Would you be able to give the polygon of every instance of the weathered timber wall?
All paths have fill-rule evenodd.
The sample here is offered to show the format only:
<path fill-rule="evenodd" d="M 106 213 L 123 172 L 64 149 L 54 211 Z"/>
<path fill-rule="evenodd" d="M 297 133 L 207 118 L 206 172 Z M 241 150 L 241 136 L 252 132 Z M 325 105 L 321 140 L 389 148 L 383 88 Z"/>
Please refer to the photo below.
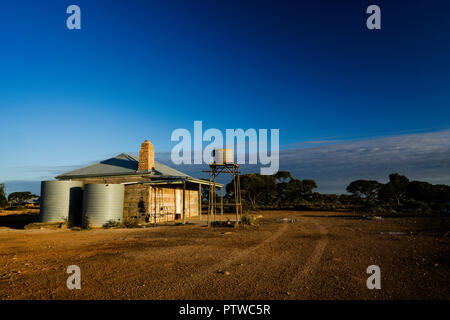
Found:
<path fill-rule="evenodd" d="M 131 184 L 125 186 L 124 203 L 124 219 L 136 219 L 140 222 L 155 222 L 155 217 L 150 215 L 156 213 L 156 222 L 163 222 L 175 220 L 175 214 L 182 216 L 182 204 L 183 191 L 181 186 L 174 187 L 160 187 L 143 184 Z M 81 180 L 84 184 L 95 183 L 108 183 L 113 184 L 131 182 L 149 181 L 147 177 L 134 176 L 130 177 L 99 177 L 72 179 L 80 182 Z M 198 187 L 191 187 L 191 189 L 186 188 L 185 209 L 186 218 L 199 216 L 199 194 Z"/>
<path fill-rule="evenodd" d="M 183 191 L 181 187 L 177 188 L 172 188 L 154 187 L 148 186 L 148 191 L 149 201 L 148 199 L 150 213 L 157 213 L 156 222 L 173 221 L 175 218 L 175 214 L 182 216 L 183 204 L 182 202 L 183 198 Z M 186 218 L 197 216 L 199 215 L 198 200 L 198 190 L 192 190 L 186 189 L 185 194 L 185 212 Z M 154 222 L 155 218 L 153 216 L 151 222 Z"/>

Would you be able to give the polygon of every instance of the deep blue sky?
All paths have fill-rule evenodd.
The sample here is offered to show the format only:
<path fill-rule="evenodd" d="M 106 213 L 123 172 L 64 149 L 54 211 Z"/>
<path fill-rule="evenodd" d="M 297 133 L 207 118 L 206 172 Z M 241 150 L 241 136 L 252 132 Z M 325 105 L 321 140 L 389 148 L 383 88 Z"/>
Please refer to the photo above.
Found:
<path fill-rule="evenodd" d="M 177 1 L 161 1 L 3 0 L 0 5 L 0 180 L 38 179 L 31 168 L 72 165 L 100 159 L 119 152 L 137 152 L 141 142 L 147 138 L 153 142 L 157 151 L 169 151 L 174 144 L 170 142 L 170 133 L 177 128 L 192 129 L 194 120 L 202 120 L 205 128 L 280 128 L 280 145 L 287 147 L 306 141 L 363 138 L 450 128 L 450 25 L 448 1 L 246 1 L 191 0 Z M 80 5 L 82 13 L 82 31 L 71 31 L 66 28 L 66 7 L 71 4 Z M 366 28 L 366 7 L 371 4 L 380 5 L 382 14 L 382 30 L 371 31 Z"/>

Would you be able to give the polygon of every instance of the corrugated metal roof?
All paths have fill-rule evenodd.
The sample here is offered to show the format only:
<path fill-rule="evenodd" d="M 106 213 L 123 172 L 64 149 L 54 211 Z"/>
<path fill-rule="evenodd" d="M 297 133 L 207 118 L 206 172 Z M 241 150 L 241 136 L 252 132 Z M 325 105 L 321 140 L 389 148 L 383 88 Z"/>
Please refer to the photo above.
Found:
<path fill-rule="evenodd" d="M 191 178 L 190 176 L 179 171 L 162 164 L 155 161 L 155 169 L 151 171 L 138 171 L 138 158 L 130 154 L 122 153 L 115 157 L 75 170 L 62 174 L 56 177 L 58 179 L 76 177 L 94 177 L 122 175 L 134 175 L 144 173 L 156 178 L 161 177 L 182 177 Z"/>

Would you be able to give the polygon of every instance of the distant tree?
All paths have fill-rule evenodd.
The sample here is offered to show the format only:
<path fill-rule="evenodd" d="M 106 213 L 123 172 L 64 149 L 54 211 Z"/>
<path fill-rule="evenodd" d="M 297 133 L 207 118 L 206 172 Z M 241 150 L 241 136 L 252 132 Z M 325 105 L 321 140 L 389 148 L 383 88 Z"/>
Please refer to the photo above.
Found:
<path fill-rule="evenodd" d="M 379 199 L 384 203 L 393 202 L 398 207 L 402 206 L 408 209 L 416 209 L 422 212 L 426 212 L 432 210 L 439 210 L 443 209 L 450 200 L 450 186 L 444 185 L 433 185 L 427 182 L 419 181 L 409 181 L 407 177 L 399 175 L 398 173 L 389 175 L 389 181 L 387 184 L 383 185 L 379 192 Z"/>
<path fill-rule="evenodd" d="M 346 205 L 348 205 L 353 204 L 354 198 L 355 197 L 345 194 L 341 194 L 340 196 L 339 194 L 338 200 L 341 204 Z"/>
<path fill-rule="evenodd" d="M 433 185 L 427 182 L 417 181 L 411 181 L 406 187 L 406 189 L 405 194 L 407 198 L 412 199 L 430 204 L 434 199 L 436 195 L 435 189 Z"/>
<path fill-rule="evenodd" d="M 324 194 L 323 196 L 323 200 L 327 203 L 338 203 L 339 201 L 339 196 L 335 194 Z"/>
<path fill-rule="evenodd" d="M 284 207 L 282 206 L 288 202 L 289 193 L 288 195 L 288 182 L 280 182 L 278 183 L 277 183 L 275 188 L 276 196 L 275 202 L 278 207 L 280 208 Z"/>
<path fill-rule="evenodd" d="M 322 196 L 322 194 L 318 192 L 313 192 L 311 196 L 311 200 L 314 202 L 322 202 L 325 198 L 323 194 Z"/>
<path fill-rule="evenodd" d="M 28 191 L 26 192 L 16 192 L 9 194 L 8 198 L 8 202 L 16 204 L 24 202 L 24 201 L 32 198 L 37 196 Z"/>
<path fill-rule="evenodd" d="M 403 202 L 405 201 L 406 197 L 406 189 L 409 183 L 409 179 L 405 176 L 399 175 L 398 173 L 394 173 L 389 175 L 389 181 L 391 191 L 396 202 L 397 207 L 400 207 Z"/>
<path fill-rule="evenodd" d="M 312 190 L 318 187 L 315 181 L 314 180 L 306 179 L 302 181 L 302 187 L 303 185 L 302 192 L 303 197 L 308 197 L 312 194 Z"/>
<path fill-rule="evenodd" d="M 263 193 L 261 197 L 261 199 L 264 205 L 269 205 L 273 204 L 273 203 L 276 198 L 276 178 L 272 175 L 262 175 L 262 177 L 264 181 L 264 188 Z"/>
<path fill-rule="evenodd" d="M 368 202 L 375 200 L 379 191 L 382 185 L 378 182 L 373 180 L 357 180 L 352 182 L 347 186 L 346 190 L 351 193 L 356 197 L 360 199 L 365 199 L 367 203 Z"/>
<path fill-rule="evenodd" d="M 395 202 L 394 195 L 394 189 L 391 183 L 385 183 L 387 184 L 382 184 L 378 192 L 378 200 L 384 204 L 390 204 L 394 202 Z"/>
<path fill-rule="evenodd" d="M 275 174 L 274 175 L 276 184 L 274 192 L 273 204 L 279 207 L 280 208 L 288 201 L 288 197 L 287 188 L 289 182 L 292 178 L 290 172 L 286 171 L 279 171 Z"/>
<path fill-rule="evenodd" d="M 226 198 L 228 198 L 230 199 L 234 197 L 235 188 L 234 187 L 234 183 L 232 179 L 230 183 L 229 183 L 225 186 Z"/>
<path fill-rule="evenodd" d="M 240 176 L 241 195 L 244 201 L 248 201 L 251 207 L 255 208 L 262 203 L 263 199 L 269 191 L 273 191 L 275 188 L 275 178 L 271 176 L 267 176 L 254 173 L 246 174 Z M 232 195 L 234 192 L 234 184 L 232 180 L 226 187 L 226 193 Z"/>
<path fill-rule="evenodd" d="M 4 184 L 0 184 L 0 207 L 4 208 L 5 207 L 9 204 L 8 203 L 5 192 L 5 186 Z"/>
<path fill-rule="evenodd" d="M 434 199 L 433 197 L 434 202 L 441 204 L 448 204 L 450 201 L 450 186 L 446 185 L 439 184 L 437 185 L 433 185 L 433 191 Z"/>
<path fill-rule="evenodd" d="M 294 206 L 298 205 L 301 200 L 305 198 L 303 196 L 305 188 L 302 180 L 292 178 L 285 186 L 285 188 L 284 192 L 286 201 L 290 206 Z"/>
<path fill-rule="evenodd" d="M 323 194 L 312 191 L 318 186 L 314 180 L 300 180 L 295 178 L 287 171 L 280 171 L 273 175 L 261 175 L 256 173 L 241 175 L 241 187 L 243 202 L 248 204 L 253 208 L 262 205 L 289 208 L 308 205 L 312 202 L 328 208 L 335 208 L 341 204 L 346 208 L 362 204 L 368 208 L 378 208 L 372 206 L 390 204 L 406 210 L 415 210 L 419 212 L 426 213 L 445 209 L 450 200 L 450 186 L 444 185 L 433 185 L 427 182 L 415 181 L 410 182 L 408 178 L 397 173 L 390 174 L 388 183 L 382 184 L 374 180 L 357 180 L 350 183 L 346 189 L 352 195 L 344 194 L 339 196 L 332 194 Z M 226 187 L 226 199 L 232 200 L 234 196 L 234 185 L 232 180 Z M 208 188 L 203 187 L 203 198 L 208 201 Z"/>
<path fill-rule="evenodd" d="M 314 180 L 299 180 L 292 177 L 289 171 L 280 171 L 273 175 L 262 175 L 257 173 L 245 174 L 240 176 L 242 197 L 244 201 L 248 201 L 251 207 L 254 208 L 260 205 L 284 207 L 287 206 L 295 206 L 303 199 L 309 199 L 312 194 L 312 190 L 318 187 Z M 227 197 L 233 197 L 234 187 L 233 180 L 226 187 Z"/>
<path fill-rule="evenodd" d="M 290 172 L 286 171 L 279 171 L 273 176 L 277 179 L 276 180 L 278 183 L 290 181 L 289 180 L 292 178 Z"/>
<path fill-rule="evenodd" d="M 201 189 L 201 198 L 203 202 L 208 202 L 209 196 L 209 189 L 210 191 L 209 185 L 203 185 Z"/>
<path fill-rule="evenodd" d="M 318 187 L 317 186 L 314 180 L 301 180 L 290 177 L 289 181 L 285 182 L 281 182 L 277 183 L 277 196 L 279 203 L 280 207 L 287 205 L 294 206 L 298 205 L 302 200 L 312 200 L 313 189 Z"/>
<path fill-rule="evenodd" d="M 339 196 L 335 194 L 322 194 L 318 192 L 314 192 L 313 194 L 312 192 L 311 199 L 312 201 L 317 203 L 317 202 L 321 203 L 334 204 L 338 202 L 339 200 Z"/>

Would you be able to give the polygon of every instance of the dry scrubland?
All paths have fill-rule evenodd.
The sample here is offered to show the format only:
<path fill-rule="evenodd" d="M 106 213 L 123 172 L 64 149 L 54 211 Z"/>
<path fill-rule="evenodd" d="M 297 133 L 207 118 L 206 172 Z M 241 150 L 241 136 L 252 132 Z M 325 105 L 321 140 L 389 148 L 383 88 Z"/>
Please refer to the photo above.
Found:
<path fill-rule="evenodd" d="M 207 228 L 198 220 L 184 226 L 175 225 L 141 229 L 118 229 L 81 231 L 63 230 L 24 230 L 0 227 L 0 298 L 5 299 L 450 299 L 450 257 L 449 218 L 396 218 L 370 219 L 329 212 L 310 212 L 272 211 L 261 213 L 263 217 L 257 226 L 237 229 L 224 227 Z M 373 264 L 380 265 L 382 276 L 382 290 L 368 290 L 366 286 L 366 268 Z M 82 275 L 82 290 L 68 290 L 66 286 L 66 267 L 74 264 L 80 266 Z"/>

